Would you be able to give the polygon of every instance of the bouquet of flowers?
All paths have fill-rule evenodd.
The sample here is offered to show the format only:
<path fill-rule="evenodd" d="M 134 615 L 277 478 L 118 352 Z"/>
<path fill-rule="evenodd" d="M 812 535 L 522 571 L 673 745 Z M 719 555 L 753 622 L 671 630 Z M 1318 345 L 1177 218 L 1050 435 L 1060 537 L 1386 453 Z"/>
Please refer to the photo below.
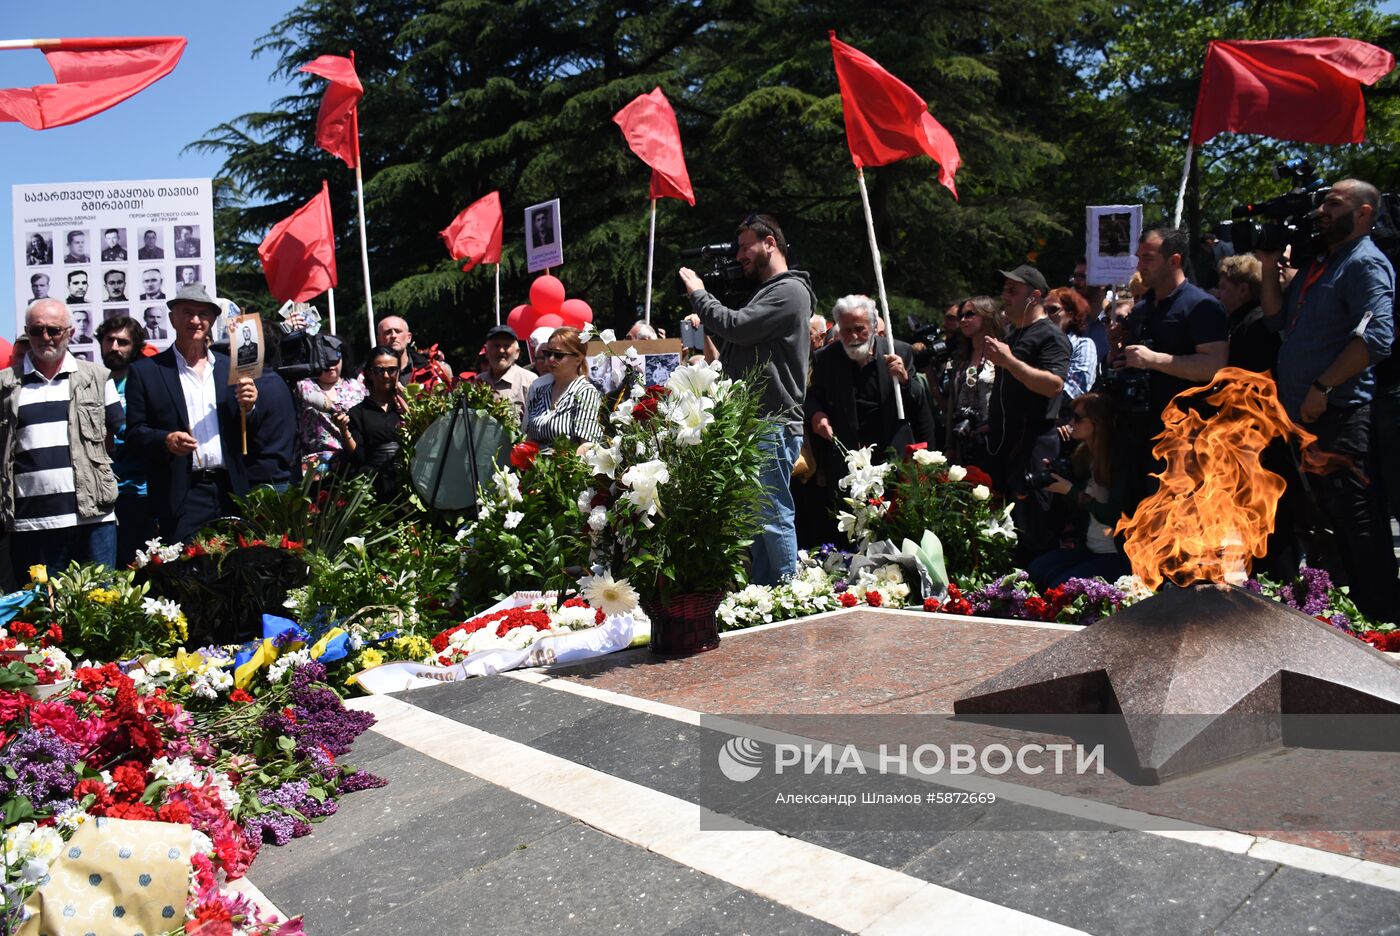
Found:
<path fill-rule="evenodd" d="M 512 448 L 509 466 L 499 467 L 489 482 L 483 483 L 478 493 L 479 515 L 456 536 L 463 547 L 460 558 L 462 571 L 477 570 L 479 574 L 460 574 L 457 586 L 466 605 L 480 607 L 495 598 L 519 590 L 565 588 L 575 580 L 565 569 L 587 566 L 587 550 L 579 531 L 583 525 L 577 506 L 577 491 L 587 483 L 591 468 L 568 444 L 556 445 L 552 453 L 543 453 L 537 444 L 523 441 Z"/>
<path fill-rule="evenodd" d="M 991 490 L 989 477 L 978 468 L 950 464 L 945 455 L 921 446 L 910 446 L 907 459 L 896 464 L 873 466 L 868 449 L 847 453 L 848 477 L 841 482 L 851 511 L 837 515 L 842 529 L 862 548 L 871 540 L 886 539 L 898 544 L 907 539 L 919 543 L 926 530 L 934 533 L 942 544 L 948 575 L 967 584 L 989 581 L 1010 569 L 1015 533 L 1010 517 L 1011 505 L 1001 503 Z"/>
<path fill-rule="evenodd" d="M 585 520 L 591 557 L 635 584 L 645 601 L 668 604 L 673 596 L 725 590 L 745 578 L 743 559 L 756 527 L 762 492 L 760 473 L 763 440 L 772 429 L 759 413 L 757 395 L 748 383 L 723 378 L 717 364 L 690 364 L 673 371 L 665 386 L 632 385 L 610 415 L 617 436 L 608 445 L 592 445 L 580 450 L 593 480 L 580 486 L 575 507 Z"/>
<path fill-rule="evenodd" d="M 549 601 L 541 601 L 528 606 L 506 608 L 488 612 L 437 634 L 430 640 L 431 652 L 422 662 L 449 667 L 473 654 L 487 650 L 523 650 L 544 636 L 592 627 L 602 624 L 606 616 L 602 609 L 592 607 L 583 598 L 570 598 L 556 610 Z"/>
<path fill-rule="evenodd" d="M 729 594 L 718 606 L 716 615 L 720 631 L 731 631 L 833 610 L 839 605 L 831 578 L 819 565 L 805 565 L 797 574 L 775 586 L 749 585 L 737 592 Z"/>

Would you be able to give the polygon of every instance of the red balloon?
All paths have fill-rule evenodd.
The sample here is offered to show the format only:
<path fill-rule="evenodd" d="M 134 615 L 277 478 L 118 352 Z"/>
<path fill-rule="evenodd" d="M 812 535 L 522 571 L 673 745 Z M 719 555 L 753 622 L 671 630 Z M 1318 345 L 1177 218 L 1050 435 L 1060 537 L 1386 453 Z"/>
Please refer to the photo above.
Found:
<path fill-rule="evenodd" d="M 551 329 L 561 327 L 565 325 L 565 321 L 560 315 L 552 313 L 546 313 L 538 316 L 535 320 L 532 327 L 532 331 L 539 328 L 543 327 Z"/>
<path fill-rule="evenodd" d="M 589 304 L 582 299 L 572 298 L 564 301 L 561 305 L 559 313 L 567 325 L 578 328 L 593 321 L 593 313 Z"/>
<path fill-rule="evenodd" d="M 0 337 L 0 369 L 11 367 L 13 347 L 9 341 Z"/>
<path fill-rule="evenodd" d="M 540 312 L 548 314 L 559 313 L 561 304 L 565 301 L 565 287 L 559 279 L 549 274 L 537 278 L 532 284 L 529 291 L 531 305 Z"/>
<path fill-rule="evenodd" d="M 529 332 L 533 327 L 533 321 L 537 314 L 527 303 L 517 306 L 511 310 L 506 319 L 506 324 L 515 331 L 518 338 L 528 337 Z"/>

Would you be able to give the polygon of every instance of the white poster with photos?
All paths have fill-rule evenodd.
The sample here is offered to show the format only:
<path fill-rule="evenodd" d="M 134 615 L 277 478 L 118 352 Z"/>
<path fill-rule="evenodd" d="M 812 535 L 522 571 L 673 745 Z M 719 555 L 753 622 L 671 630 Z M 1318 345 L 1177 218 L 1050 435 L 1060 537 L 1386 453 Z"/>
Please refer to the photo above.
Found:
<path fill-rule="evenodd" d="M 38 298 L 65 300 L 72 312 L 74 329 L 69 348 L 75 356 L 88 361 L 101 360 L 94 333 L 102 321 L 125 314 L 144 326 L 148 342 L 161 351 L 174 342 L 166 304 L 181 283 L 201 283 L 215 295 L 212 188 L 209 178 L 18 185 L 12 187 L 12 223 L 14 244 L 16 333 L 22 333 L 26 308 Z"/>
<path fill-rule="evenodd" d="M 1088 285 L 1113 287 L 1127 284 L 1137 269 L 1136 247 L 1142 231 L 1142 205 L 1088 206 L 1086 220 L 1087 242 L 1086 249 L 1087 281 Z"/>

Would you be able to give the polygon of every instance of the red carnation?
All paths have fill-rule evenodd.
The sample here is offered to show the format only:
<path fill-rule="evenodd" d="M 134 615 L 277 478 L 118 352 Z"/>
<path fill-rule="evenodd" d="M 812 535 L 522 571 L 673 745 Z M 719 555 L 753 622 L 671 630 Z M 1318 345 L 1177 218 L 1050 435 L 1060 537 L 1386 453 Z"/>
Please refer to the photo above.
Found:
<path fill-rule="evenodd" d="M 9 625 L 10 632 L 22 640 L 32 640 L 38 635 L 34 625 L 23 621 L 16 621 Z"/>
<path fill-rule="evenodd" d="M 41 646 L 56 646 L 61 644 L 64 636 L 61 628 L 59 624 L 55 622 L 50 624 L 46 633 L 41 642 Z"/>
<path fill-rule="evenodd" d="M 866 602 L 873 607 L 882 607 L 883 599 L 880 592 L 873 590 L 866 592 Z"/>
<path fill-rule="evenodd" d="M 115 793 L 118 798 L 126 800 L 138 800 L 145 791 L 145 770 L 130 763 L 125 763 L 116 767 L 111 774 L 116 787 Z"/>
<path fill-rule="evenodd" d="M 173 824 L 192 824 L 192 817 L 188 806 L 184 803 L 177 802 L 164 804 L 156 813 L 160 821 Z"/>
<path fill-rule="evenodd" d="M 111 818 L 128 819 L 152 821 L 156 819 L 156 813 L 151 807 L 143 803 L 119 803 L 112 806 L 107 810 L 107 816 Z"/>
<path fill-rule="evenodd" d="M 928 597 L 923 600 L 923 607 L 926 612 L 939 612 L 942 603 L 937 599 L 932 597 Z"/>
<path fill-rule="evenodd" d="M 245 704 L 251 703 L 255 701 L 254 697 L 241 688 L 236 688 L 230 694 L 229 701 L 234 703 Z"/>
<path fill-rule="evenodd" d="M 99 808 L 105 810 L 112 802 L 111 794 L 102 781 L 95 779 L 84 779 L 77 783 L 73 792 L 73 798 L 80 803 L 87 795 L 93 795 L 95 798 L 88 811 L 96 813 Z"/>
<path fill-rule="evenodd" d="M 852 592 L 848 591 L 840 594 L 838 599 L 842 606 L 849 608 L 857 605 L 858 600 Z"/>
<path fill-rule="evenodd" d="M 1370 630 L 1361 633 L 1360 638 L 1370 644 L 1378 650 L 1385 652 L 1400 652 L 1400 630 L 1385 632 Z"/>
<path fill-rule="evenodd" d="M 1047 612 L 1050 606 L 1040 597 L 1033 595 L 1028 598 L 1025 603 L 1025 610 L 1029 619 L 1038 620 L 1045 620 Z"/>
<path fill-rule="evenodd" d="M 539 445 L 531 441 L 524 441 L 513 446 L 510 451 L 510 462 L 513 467 L 519 470 L 526 470 L 532 467 L 540 451 Z"/>

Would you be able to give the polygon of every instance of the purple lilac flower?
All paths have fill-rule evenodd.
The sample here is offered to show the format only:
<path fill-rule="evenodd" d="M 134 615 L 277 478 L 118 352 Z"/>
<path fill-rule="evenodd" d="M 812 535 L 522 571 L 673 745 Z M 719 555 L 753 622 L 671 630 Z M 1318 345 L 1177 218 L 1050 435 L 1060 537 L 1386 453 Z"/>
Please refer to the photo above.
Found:
<path fill-rule="evenodd" d="M 363 770 L 358 770 L 346 776 L 340 787 L 340 793 L 344 794 L 386 786 L 388 784 L 388 780 Z"/>
<path fill-rule="evenodd" d="M 273 639 L 273 646 L 280 650 L 294 643 L 306 643 L 309 639 L 309 635 L 304 631 L 297 627 L 290 627 L 277 634 Z"/>
<path fill-rule="evenodd" d="M 1249 578 L 1244 584 L 1245 590 L 1258 594 L 1262 594 L 1263 588 L 1260 582 L 1254 578 Z"/>
<path fill-rule="evenodd" d="M 849 587 L 848 583 L 843 579 L 839 579 L 834 582 L 833 587 L 833 591 L 838 594 L 847 591 Z"/>
<path fill-rule="evenodd" d="M 1352 625 L 1349 616 L 1341 612 L 1336 612 L 1331 617 L 1329 623 L 1333 627 L 1348 633 L 1354 633 Z"/>
<path fill-rule="evenodd" d="M 297 822 L 293 817 L 284 813 L 269 813 L 251 817 L 244 822 L 243 828 L 248 839 L 255 842 L 264 841 L 280 846 L 285 844 L 298 835 Z"/>
<path fill-rule="evenodd" d="M 46 726 L 38 730 L 26 729 L 15 736 L 0 756 L 0 802 L 15 796 L 27 797 L 36 812 L 48 812 L 61 803 L 72 804 L 71 793 L 77 778 L 72 766 L 81 758 L 82 748 L 59 737 L 52 728 Z M 14 780 L 9 779 L 3 768 L 10 768 L 16 775 Z"/>

